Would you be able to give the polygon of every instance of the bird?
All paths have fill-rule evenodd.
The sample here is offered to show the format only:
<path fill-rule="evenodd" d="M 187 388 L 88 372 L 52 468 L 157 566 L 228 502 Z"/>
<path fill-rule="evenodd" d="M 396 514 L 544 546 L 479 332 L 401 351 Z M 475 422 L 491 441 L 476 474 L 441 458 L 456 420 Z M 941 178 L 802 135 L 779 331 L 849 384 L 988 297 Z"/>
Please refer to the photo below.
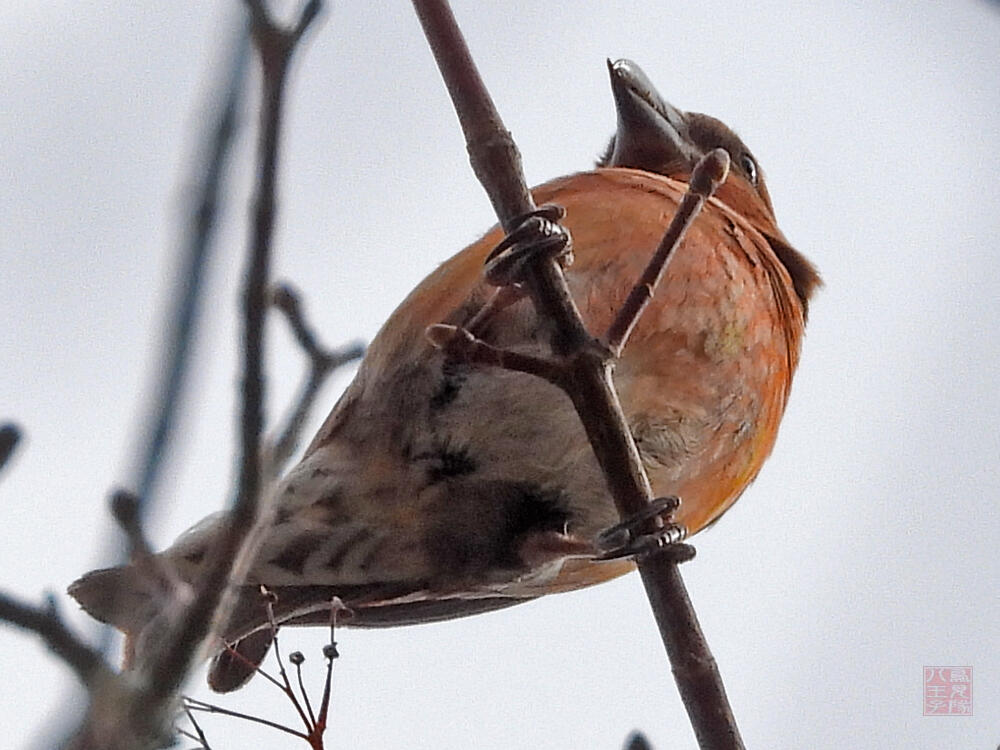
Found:
<path fill-rule="evenodd" d="M 578 416 L 564 392 L 538 377 L 449 359 L 424 333 L 437 323 L 463 327 L 497 294 L 482 269 L 504 234 L 498 226 L 432 271 L 399 305 L 372 341 L 357 372 L 297 464 L 277 483 L 250 563 L 209 676 L 214 691 L 230 692 L 248 681 L 272 644 L 276 625 L 328 624 L 334 596 L 350 610 L 349 626 L 380 627 L 430 622 L 476 614 L 607 581 L 635 569 L 634 559 L 602 560 L 597 539 L 620 520 Z M 607 61 L 617 117 L 616 131 L 593 169 L 552 180 L 532 190 L 535 203 L 562 206 L 575 257 L 564 273 L 589 332 L 605 332 L 663 236 L 699 158 L 717 148 L 726 149 L 732 165 L 727 179 L 704 207 L 670 260 L 664 279 L 614 367 L 614 383 L 655 495 L 681 498 L 672 520 L 693 535 L 717 521 L 755 479 L 774 445 L 800 355 L 810 300 L 821 281 L 815 266 L 791 245 L 778 227 L 759 161 L 733 130 L 712 116 L 679 110 L 666 102 L 634 61 Z M 150 640 L 162 602 L 147 574 L 132 564 L 87 573 L 68 590 L 91 616 L 125 631 L 127 654 Z M 524 295 L 487 316 L 476 334 L 493 345 L 528 354 L 547 355 L 549 323 Z M 223 526 L 218 516 L 204 520 L 156 557 L 181 581 L 195 582 Z"/>

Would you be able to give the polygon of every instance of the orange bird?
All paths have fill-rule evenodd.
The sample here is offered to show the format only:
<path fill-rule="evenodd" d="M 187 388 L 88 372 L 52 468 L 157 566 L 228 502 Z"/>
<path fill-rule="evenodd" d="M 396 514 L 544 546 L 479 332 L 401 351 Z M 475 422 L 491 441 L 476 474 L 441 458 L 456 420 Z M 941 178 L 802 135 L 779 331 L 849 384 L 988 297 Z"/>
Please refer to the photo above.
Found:
<path fill-rule="evenodd" d="M 620 520 L 571 402 L 552 384 L 528 375 L 448 361 L 424 336 L 428 325 L 443 322 L 461 326 L 473 317 L 495 290 L 483 280 L 482 265 L 503 234 L 496 228 L 437 268 L 401 303 L 372 342 L 358 372 L 298 464 L 276 488 L 258 548 L 224 637 L 245 658 L 220 653 L 209 676 L 216 690 L 234 690 L 253 674 L 247 663 L 260 663 L 273 638 L 259 586 L 270 589 L 278 624 L 327 623 L 333 595 L 353 610 L 352 626 L 390 626 L 460 617 L 606 581 L 633 569 L 632 560 L 596 561 L 598 533 Z M 663 101 L 634 62 L 608 63 L 618 117 L 617 131 L 595 170 L 556 179 L 533 190 L 535 203 L 563 205 L 576 257 L 566 276 L 589 331 L 606 330 L 658 244 L 687 186 L 685 182 L 698 158 L 719 146 L 729 153 L 733 165 L 728 178 L 697 219 L 671 259 L 663 283 L 635 330 L 615 370 L 615 384 L 656 495 L 682 498 L 675 520 L 693 534 L 718 519 L 749 486 L 772 449 L 799 357 L 809 297 L 820 282 L 814 267 L 789 244 L 778 227 L 758 163 L 744 143 L 722 122 L 706 115 L 681 112 Z M 164 597 L 132 566 L 87 573 L 69 591 L 96 618 L 113 624 L 128 634 L 127 653 L 151 639 Z M 478 334 L 494 345 L 536 354 L 547 353 L 546 325 L 526 298 L 496 312 Z M 215 517 L 203 522 L 158 556 L 184 581 L 194 582 L 221 526 Z"/>

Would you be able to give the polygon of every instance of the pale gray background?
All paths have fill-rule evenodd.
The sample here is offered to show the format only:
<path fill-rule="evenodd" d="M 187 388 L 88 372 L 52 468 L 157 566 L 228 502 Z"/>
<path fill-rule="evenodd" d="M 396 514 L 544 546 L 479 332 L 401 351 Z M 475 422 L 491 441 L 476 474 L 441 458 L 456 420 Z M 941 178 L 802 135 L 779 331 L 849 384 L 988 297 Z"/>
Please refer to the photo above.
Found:
<path fill-rule="evenodd" d="M 1000 740 L 999 441 L 996 147 L 1000 144 L 1000 11 L 989 3 L 763 3 L 605 2 L 553 3 L 463 2 L 456 8 L 482 72 L 523 152 L 530 183 L 588 167 L 615 125 L 604 57 L 632 56 L 677 106 L 716 114 L 735 126 L 762 160 L 784 232 L 822 269 L 827 285 L 815 302 L 800 372 L 776 451 L 758 481 L 722 523 L 698 539 L 699 558 L 684 571 L 750 747 L 995 748 Z M 0 332 L 0 415 L 23 423 L 29 437 L 0 484 L 0 585 L 27 598 L 58 590 L 95 563 L 110 531 L 104 502 L 109 486 L 128 475 L 138 412 L 149 379 L 185 194 L 184 178 L 207 84 L 220 65 L 231 3 L 158 3 L 5 2 L 0 9 L 0 214 L 4 319 Z M 329 342 L 372 336 L 396 303 L 426 272 L 493 223 L 490 206 L 470 173 L 457 124 L 409 3 L 352 3 L 330 9 L 301 56 L 291 91 L 277 238 L 277 271 L 303 288 L 311 318 Z M 341 633 L 332 714 L 337 747 L 617 748 L 629 729 L 641 726 L 659 749 L 695 747 L 636 575 L 602 586 L 459 622 L 390 631 Z M 243 258 L 248 187 L 245 134 L 202 335 L 192 396 L 152 534 L 159 546 L 225 501 L 233 474 L 236 286 Z M 21 747 L 67 716 L 70 677 L 31 637 L 1 627 L 4 746 Z M 921 678 L 923 665 L 974 666 L 974 718 L 922 718 Z M 303 365 L 282 325 L 272 327 L 271 414 L 290 397 Z M 264 728 L 206 721 L 216 748 L 301 746 Z M 261 680 L 228 705 L 292 721 L 291 710 Z M 318 691 L 321 633 L 298 632 L 284 641 L 307 652 Z M 350 375 L 344 372 L 323 394 L 324 413 Z M 63 596 L 73 623 L 86 624 Z"/>

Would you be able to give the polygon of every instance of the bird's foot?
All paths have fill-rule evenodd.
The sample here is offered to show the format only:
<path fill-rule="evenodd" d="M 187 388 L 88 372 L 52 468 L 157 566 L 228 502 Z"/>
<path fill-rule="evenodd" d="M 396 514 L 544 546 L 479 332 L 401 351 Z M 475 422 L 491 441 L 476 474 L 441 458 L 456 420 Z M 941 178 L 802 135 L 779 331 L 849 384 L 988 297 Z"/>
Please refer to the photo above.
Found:
<path fill-rule="evenodd" d="M 631 557 L 639 557 L 655 551 L 671 555 L 675 562 L 684 562 L 693 558 L 695 554 L 694 548 L 682 542 L 687 536 L 687 528 L 670 520 L 670 516 L 680 506 L 680 499 L 674 496 L 653 499 L 644 510 L 602 531 L 597 537 L 597 545 L 603 552 L 596 558 L 603 561 Z M 654 518 L 663 518 L 663 525 L 652 532 L 640 532 Z"/>
<path fill-rule="evenodd" d="M 568 231 L 557 222 L 565 215 L 565 210 L 560 206 L 548 204 L 540 207 L 517 218 L 517 226 L 491 252 L 485 263 L 485 276 L 488 282 L 496 286 L 509 286 L 523 281 L 525 269 L 540 258 L 555 258 L 565 268 L 572 263 L 571 238 Z"/>

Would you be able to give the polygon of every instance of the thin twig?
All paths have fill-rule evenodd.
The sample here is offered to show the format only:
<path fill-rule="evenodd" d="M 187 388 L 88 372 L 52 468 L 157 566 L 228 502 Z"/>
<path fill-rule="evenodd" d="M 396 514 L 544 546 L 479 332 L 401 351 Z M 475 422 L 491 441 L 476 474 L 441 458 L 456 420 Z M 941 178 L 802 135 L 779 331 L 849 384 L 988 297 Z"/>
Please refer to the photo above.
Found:
<path fill-rule="evenodd" d="M 534 375 L 557 385 L 562 385 L 568 372 L 565 365 L 557 360 L 535 356 L 493 346 L 475 336 L 466 329 L 447 324 L 436 324 L 427 328 L 426 334 L 432 345 L 445 351 L 447 357 L 460 361 L 494 366 L 513 371 Z"/>
<path fill-rule="evenodd" d="M 267 451 L 265 463 L 269 476 L 273 478 L 279 476 L 284 466 L 298 448 L 304 426 L 319 390 L 328 377 L 337 369 L 363 356 L 365 347 L 359 342 L 354 342 L 336 350 L 327 349 L 319 343 L 315 334 L 306 321 L 298 293 L 287 282 L 274 285 L 271 294 L 271 304 L 284 315 L 297 341 L 309 360 L 308 374 L 283 428 L 279 430 Z"/>
<path fill-rule="evenodd" d="M 183 606 L 191 599 L 191 588 L 187 583 L 181 580 L 171 565 L 162 558 L 154 554 L 145 535 L 140 517 L 141 501 L 137 496 L 126 490 L 119 488 L 112 492 L 110 503 L 112 515 L 125 535 L 129 543 L 129 558 L 131 563 L 142 577 L 153 586 L 155 591 L 168 606 Z"/>
<path fill-rule="evenodd" d="M 717 149 L 706 156 L 703 164 L 692 173 L 689 190 L 685 194 L 666 231 L 656 251 L 629 295 L 604 337 L 604 341 L 612 356 L 619 357 L 635 326 L 652 297 L 665 272 L 667 263 L 706 201 L 724 180 L 728 171 L 729 156 L 723 149 Z"/>
<path fill-rule="evenodd" d="M 201 746 L 198 750 L 203 750 L 204 746 L 200 741 L 196 735 L 180 727 L 176 727 L 175 730 L 178 735 L 185 738 L 193 740 L 198 741 Z"/>
<path fill-rule="evenodd" d="M 50 595 L 44 607 L 38 607 L 19 601 L 4 593 L 0 593 L 0 620 L 35 633 L 42 638 L 47 647 L 71 668 L 83 684 L 89 687 L 111 677 L 112 673 L 99 651 L 86 644 L 64 624 L 56 607 L 54 598 Z"/>
<path fill-rule="evenodd" d="M 157 371 L 164 373 L 156 387 L 141 429 L 145 436 L 141 441 L 131 484 L 136 490 L 135 529 L 141 531 L 141 523 L 153 500 L 164 457 L 177 419 L 195 327 L 199 316 L 201 292 L 222 198 L 226 194 L 222 187 L 242 103 L 249 47 L 247 32 L 241 29 L 232 46 L 233 53 L 220 94 L 214 91 L 212 106 L 218 114 L 194 163 L 198 172 L 189 183 L 197 185 L 174 287 L 174 301 L 168 316 L 164 363 Z M 158 700 L 148 700 L 143 686 L 155 683 L 157 675 L 147 673 L 148 681 L 125 678 L 109 679 L 99 686 L 92 686 L 87 716 L 62 745 L 74 749 L 146 748 L 164 740 L 172 718 L 171 696 L 163 696 Z M 102 651 L 106 652 L 111 645 L 110 628 L 105 628 Z M 133 533 L 132 548 L 137 537 Z"/>
<path fill-rule="evenodd" d="M 339 615 L 347 609 L 339 597 L 334 597 L 331 601 L 330 622 L 330 643 L 324 646 L 323 651 L 327 664 L 323 695 L 320 704 L 320 711 L 316 721 L 315 734 L 321 739 L 327 726 L 332 686 L 332 675 L 333 663 L 339 656 L 335 640 L 337 623 Z"/>
<path fill-rule="evenodd" d="M 192 739 L 197 739 L 202 746 L 202 750 L 212 750 L 207 740 L 207 738 L 204 732 L 187 705 L 184 705 L 185 714 L 197 733 L 197 737 L 192 737 Z"/>
<path fill-rule="evenodd" d="M 295 693 L 288 677 L 283 657 L 281 653 L 278 631 L 278 626 L 275 620 L 273 608 L 273 600 L 269 598 L 267 604 L 268 619 L 272 630 L 272 640 L 271 649 L 278 665 L 281 684 L 281 688 L 299 715 L 308 734 L 314 730 L 314 725 L 310 721 Z"/>
<path fill-rule="evenodd" d="M 540 315 L 549 317 L 558 332 L 552 341 L 555 352 L 573 363 L 572 375 L 563 385 L 574 404 L 622 519 L 640 515 L 652 500 L 652 490 L 614 388 L 611 375 L 612 351 L 592 340 L 571 297 L 559 264 L 555 258 L 542 258 L 527 271 L 527 288 Z M 512 233 L 523 216 L 535 208 L 523 179 L 519 155 L 480 78 L 446 0 L 412 0 L 462 124 L 474 172 L 486 190 L 506 233 Z M 743 747 L 716 664 L 706 643 L 672 555 L 651 553 L 636 560 L 698 742 L 702 748 L 734 749 Z M 616 340 L 624 340 L 640 309 L 624 318 L 621 334 L 614 329 Z M 639 533 L 655 533 L 664 522 L 653 516 Z M 703 164 L 706 171 L 719 171 Z"/>
<path fill-rule="evenodd" d="M 309 727 L 311 732 L 315 732 L 316 726 L 316 716 L 313 709 L 308 695 L 308 691 L 305 689 L 302 672 L 302 665 L 304 661 L 304 657 L 300 651 L 290 653 L 289 657 L 296 669 L 297 684 L 310 720 Z"/>
<path fill-rule="evenodd" d="M 525 291 L 518 285 L 497 287 L 493 292 L 491 296 L 466 324 L 464 328 L 477 337 L 481 329 L 485 327 L 495 316 L 510 306 L 525 298 Z"/>
<path fill-rule="evenodd" d="M 140 519 L 140 510 L 141 502 L 137 495 L 127 490 L 120 488 L 113 491 L 110 500 L 111 513 L 128 539 L 130 559 L 134 561 L 147 559 L 153 556 L 150 546 L 144 532 Z"/>
<path fill-rule="evenodd" d="M 135 462 L 128 485 L 134 489 L 137 500 L 137 522 L 141 525 L 155 502 L 161 473 L 181 409 L 192 347 L 200 314 L 205 279 L 214 244 L 218 218 L 228 192 L 224 189 L 227 164 L 238 127 L 243 98 L 249 49 L 248 35 L 242 30 L 232 44 L 232 57 L 219 92 L 214 91 L 206 108 L 217 112 L 217 117 L 192 161 L 192 174 L 184 184 L 195 186 L 174 275 L 172 300 L 165 316 L 161 362 L 155 369 L 156 382 L 150 392 L 149 402 L 139 426 Z M 101 650 L 107 654 L 113 642 L 111 627 L 105 627 L 101 636 Z M 122 556 L 121 544 L 114 538 L 112 548 L 103 556 L 117 558 Z"/>
<path fill-rule="evenodd" d="M 268 672 L 259 664 L 254 663 L 231 645 L 221 638 L 221 650 L 227 651 L 231 657 L 248 667 L 254 670 L 255 674 L 259 674 L 278 688 L 284 690 L 280 681 Z"/>
<path fill-rule="evenodd" d="M 637 730 L 633 731 L 626 739 L 622 750 L 653 750 L 652 746 L 649 741 L 643 733 Z"/>
<path fill-rule="evenodd" d="M 186 707 L 190 710 L 222 715 L 237 718 L 267 726 L 308 741 L 310 736 L 299 731 L 267 719 L 231 710 L 212 704 L 192 698 L 185 698 Z"/>

